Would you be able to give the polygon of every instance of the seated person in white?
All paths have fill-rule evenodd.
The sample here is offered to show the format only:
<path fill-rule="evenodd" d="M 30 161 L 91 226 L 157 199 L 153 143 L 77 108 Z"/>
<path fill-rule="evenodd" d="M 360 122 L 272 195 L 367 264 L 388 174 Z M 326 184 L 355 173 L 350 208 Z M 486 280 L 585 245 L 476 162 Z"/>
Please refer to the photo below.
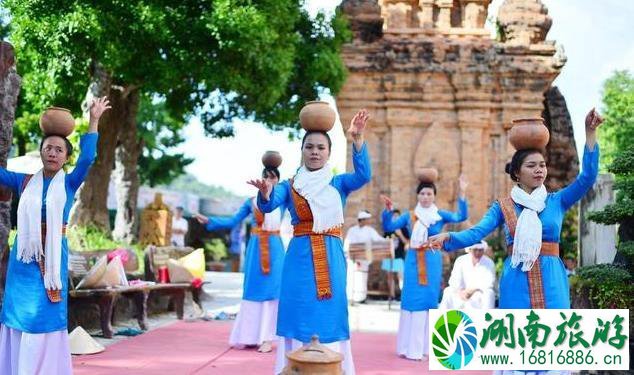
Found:
<path fill-rule="evenodd" d="M 362 210 L 357 214 L 358 224 L 349 228 L 344 241 L 344 250 L 348 259 L 347 280 L 347 292 L 348 300 L 355 302 L 363 302 L 367 297 L 367 286 L 369 262 L 365 260 L 358 260 L 354 263 L 349 257 L 348 251 L 350 244 L 355 244 L 364 243 L 375 241 L 386 241 L 370 224 L 372 216 L 368 211 Z"/>
<path fill-rule="evenodd" d="M 487 256 L 483 254 L 489 245 L 484 240 L 480 243 L 472 246 L 466 249 L 468 253 L 461 256 L 456 259 L 449 281 L 449 286 L 444 290 L 442 299 L 439 308 L 444 309 L 466 309 L 470 308 L 479 309 L 492 309 L 495 305 L 495 293 L 494 286 L 496 278 L 494 262 Z"/>

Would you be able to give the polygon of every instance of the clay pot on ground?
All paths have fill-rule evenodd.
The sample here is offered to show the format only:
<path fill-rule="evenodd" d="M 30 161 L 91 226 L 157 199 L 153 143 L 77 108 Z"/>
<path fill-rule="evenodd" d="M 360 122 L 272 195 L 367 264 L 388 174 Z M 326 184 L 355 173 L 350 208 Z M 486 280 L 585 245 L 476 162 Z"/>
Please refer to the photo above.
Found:
<path fill-rule="evenodd" d="M 343 360 L 343 355 L 333 351 L 319 343 L 318 336 L 313 336 L 310 343 L 295 351 L 287 354 L 288 363 L 282 374 L 286 375 L 295 374 L 303 374 L 307 375 L 320 374 L 341 375 L 342 371 L 341 364 Z"/>
<path fill-rule="evenodd" d="M 304 107 L 301 110 L 299 115 L 301 126 L 307 131 L 322 131 L 327 132 L 333 128 L 336 117 L 335 111 L 331 108 L 327 102 L 321 101 L 311 101 L 306 103 Z"/>
<path fill-rule="evenodd" d="M 42 114 L 40 118 L 40 127 L 45 135 L 49 135 L 53 134 L 65 137 L 69 136 L 73 131 L 75 127 L 75 121 L 69 109 L 54 107 L 48 107 Z"/>
<path fill-rule="evenodd" d="M 512 121 L 512 126 L 508 133 L 509 140 L 510 142 L 516 150 L 529 149 L 544 149 L 548 143 L 550 137 L 549 132 L 542 118 L 527 118 L 523 119 L 516 119 Z"/>
<path fill-rule="evenodd" d="M 275 151 L 266 151 L 262 157 L 262 162 L 265 167 L 270 168 L 277 168 L 281 165 L 282 161 L 282 158 L 279 152 Z"/>
<path fill-rule="evenodd" d="M 423 168 L 417 168 L 416 172 L 416 176 L 419 181 L 419 182 L 423 182 L 434 183 L 438 178 L 438 171 L 436 168 L 430 167 L 427 167 Z"/>

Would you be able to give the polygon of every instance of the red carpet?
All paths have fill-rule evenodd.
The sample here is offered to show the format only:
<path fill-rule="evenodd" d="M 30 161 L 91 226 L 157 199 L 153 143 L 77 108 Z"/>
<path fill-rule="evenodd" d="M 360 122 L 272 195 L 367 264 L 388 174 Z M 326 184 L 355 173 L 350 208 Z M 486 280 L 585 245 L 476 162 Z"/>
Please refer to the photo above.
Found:
<path fill-rule="evenodd" d="M 87 356 L 77 356 L 73 357 L 74 371 L 76 375 L 126 374 L 143 375 L 217 374 L 272 374 L 275 360 L 275 353 L 260 354 L 254 350 L 238 350 L 230 349 L 227 343 L 232 322 L 177 322 L 125 341 L 111 345 L 103 353 Z M 412 361 L 398 358 L 395 353 L 396 334 L 361 333 L 355 331 L 352 336 L 352 345 L 357 374 L 387 375 L 416 374 L 428 372 L 427 362 Z M 433 374 L 455 374 L 460 373 L 455 371 L 450 372 L 434 371 Z M 470 374 L 490 374 L 490 372 L 471 372 Z"/>

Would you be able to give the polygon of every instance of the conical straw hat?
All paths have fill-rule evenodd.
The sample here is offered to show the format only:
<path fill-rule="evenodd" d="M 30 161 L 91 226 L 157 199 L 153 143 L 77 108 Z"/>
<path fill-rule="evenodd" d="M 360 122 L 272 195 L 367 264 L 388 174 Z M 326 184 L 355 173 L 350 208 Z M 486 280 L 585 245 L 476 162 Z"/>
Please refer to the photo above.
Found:
<path fill-rule="evenodd" d="M 78 326 L 69 334 L 69 342 L 70 350 L 71 354 L 80 355 L 89 354 L 93 354 L 102 352 L 106 349 L 90 336 L 82 327 Z"/>

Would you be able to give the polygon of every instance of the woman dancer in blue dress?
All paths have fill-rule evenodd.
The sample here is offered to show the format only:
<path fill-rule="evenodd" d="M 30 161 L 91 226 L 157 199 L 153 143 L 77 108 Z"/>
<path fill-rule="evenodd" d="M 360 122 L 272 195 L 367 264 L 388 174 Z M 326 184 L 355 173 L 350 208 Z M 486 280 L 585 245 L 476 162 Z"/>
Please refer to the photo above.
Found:
<path fill-rule="evenodd" d="M 435 248 L 443 248 L 448 251 L 464 248 L 476 244 L 498 227 L 504 225 L 505 236 L 510 255 L 505 259 L 499 287 L 499 307 L 505 309 L 527 309 L 531 308 L 564 309 L 570 308 L 569 286 L 565 268 L 559 254 L 559 244 L 563 219 L 566 211 L 583 197 L 596 181 L 599 164 L 599 147 L 596 141 L 596 129 L 604 120 L 592 109 L 585 118 L 586 138 L 581 172 L 572 184 L 555 193 L 548 193 L 543 184 L 547 174 L 546 163 L 542 151 L 535 149 L 518 149 L 507 167 L 507 171 L 515 184 L 509 197 L 505 197 L 493 203 L 479 223 L 473 227 L 464 231 L 438 234 L 429 239 L 429 245 Z M 541 372 L 536 373 L 562 373 L 557 371 L 549 372 Z"/>
<path fill-rule="evenodd" d="M 281 373 L 286 364 L 285 354 L 300 347 L 304 343 L 308 343 L 313 335 L 319 335 L 319 340 L 344 356 L 342 367 L 346 374 L 354 375 L 354 366 L 351 353 L 346 291 L 346 264 L 341 237 L 341 230 L 343 223 L 343 208 L 349 194 L 369 182 L 371 177 L 370 160 L 363 136 L 369 114 L 363 109 L 355 115 L 348 131 L 353 140 L 353 159 L 354 172 L 335 176 L 327 163 L 330 156 L 331 140 L 325 131 L 307 131 L 302 142 L 302 155 L 303 165 L 292 180 L 282 182 L 274 187 L 263 180 L 248 181 L 259 189 L 258 206 L 264 212 L 270 212 L 281 205 L 288 206 L 294 228 L 294 235 L 289 244 L 284 263 L 277 327 L 277 334 L 280 338 L 277 353 L 275 374 Z"/>
<path fill-rule="evenodd" d="M 265 353 L 272 351 L 272 342 L 274 338 L 277 318 L 278 304 L 284 254 L 284 246 L 280 237 L 280 227 L 285 207 L 280 207 L 269 213 L 264 214 L 257 208 L 255 197 L 246 200 L 242 206 L 235 215 L 229 218 L 196 216 L 197 220 L 209 231 L 233 228 L 251 215 L 252 233 L 245 252 L 244 280 L 243 295 L 239 312 L 236 318 L 229 340 L 230 345 L 237 348 L 243 348 L 249 346 L 259 346 L 257 351 Z M 270 184 L 275 185 L 279 182 L 280 174 L 278 169 L 279 163 L 274 166 L 265 164 L 261 177 Z"/>
<path fill-rule="evenodd" d="M 17 237 L 10 252 L 0 325 L 0 374 L 34 374 L 61 375 L 72 374 L 72 368 L 67 328 L 68 286 L 68 248 L 65 231 L 69 213 L 76 192 L 84 180 L 96 156 L 98 133 L 98 121 L 104 111 L 110 108 L 108 100 L 104 97 L 93 100 L 90 110 L 89 130 L 80 140 L 80 154 L 74 169 L 69 175 L 64 172 L 63 167 L 72 154 L 72 144 L 64 137 L 51 134 L 45 135 L 40 145 L 40 152 L 43 168 L 33 176 L 12 172 L 0 167 L 0 184 L 9 188 L 19 197 L 17 216 Z"/>
<path fill-rule="evenodd" d="M 433 251 L 424 246 L 429 236 L 439 233 L 447 223 L 458 223 L 468 219 L 468 207 L 466 199 L 466 189 L 468 184 L 461 175 L 459 182 L 458 211 L 454 212 L 438 209 L 435 204 L 436 188 L 434 181 L 421 181 L 417 188 L 417 198 L 418 202 L 414 210 L 403 214 L 394 221 L 392 213 L 392 200 L 386 196 L 382 196 L 386 207 L 382 215 L 383 231 L 392 231 L 406 227 L 411 234 L 410 245 L 405 258 L 404 281 L 401 297 L 401 310 L 397 340 L 397 354 L 402 357 L 417 360 L 422 360 L 429 350 L 428 311 L 438 307 L 441 288 L 442 266 L 442 257 L 439 251 Z"/>

